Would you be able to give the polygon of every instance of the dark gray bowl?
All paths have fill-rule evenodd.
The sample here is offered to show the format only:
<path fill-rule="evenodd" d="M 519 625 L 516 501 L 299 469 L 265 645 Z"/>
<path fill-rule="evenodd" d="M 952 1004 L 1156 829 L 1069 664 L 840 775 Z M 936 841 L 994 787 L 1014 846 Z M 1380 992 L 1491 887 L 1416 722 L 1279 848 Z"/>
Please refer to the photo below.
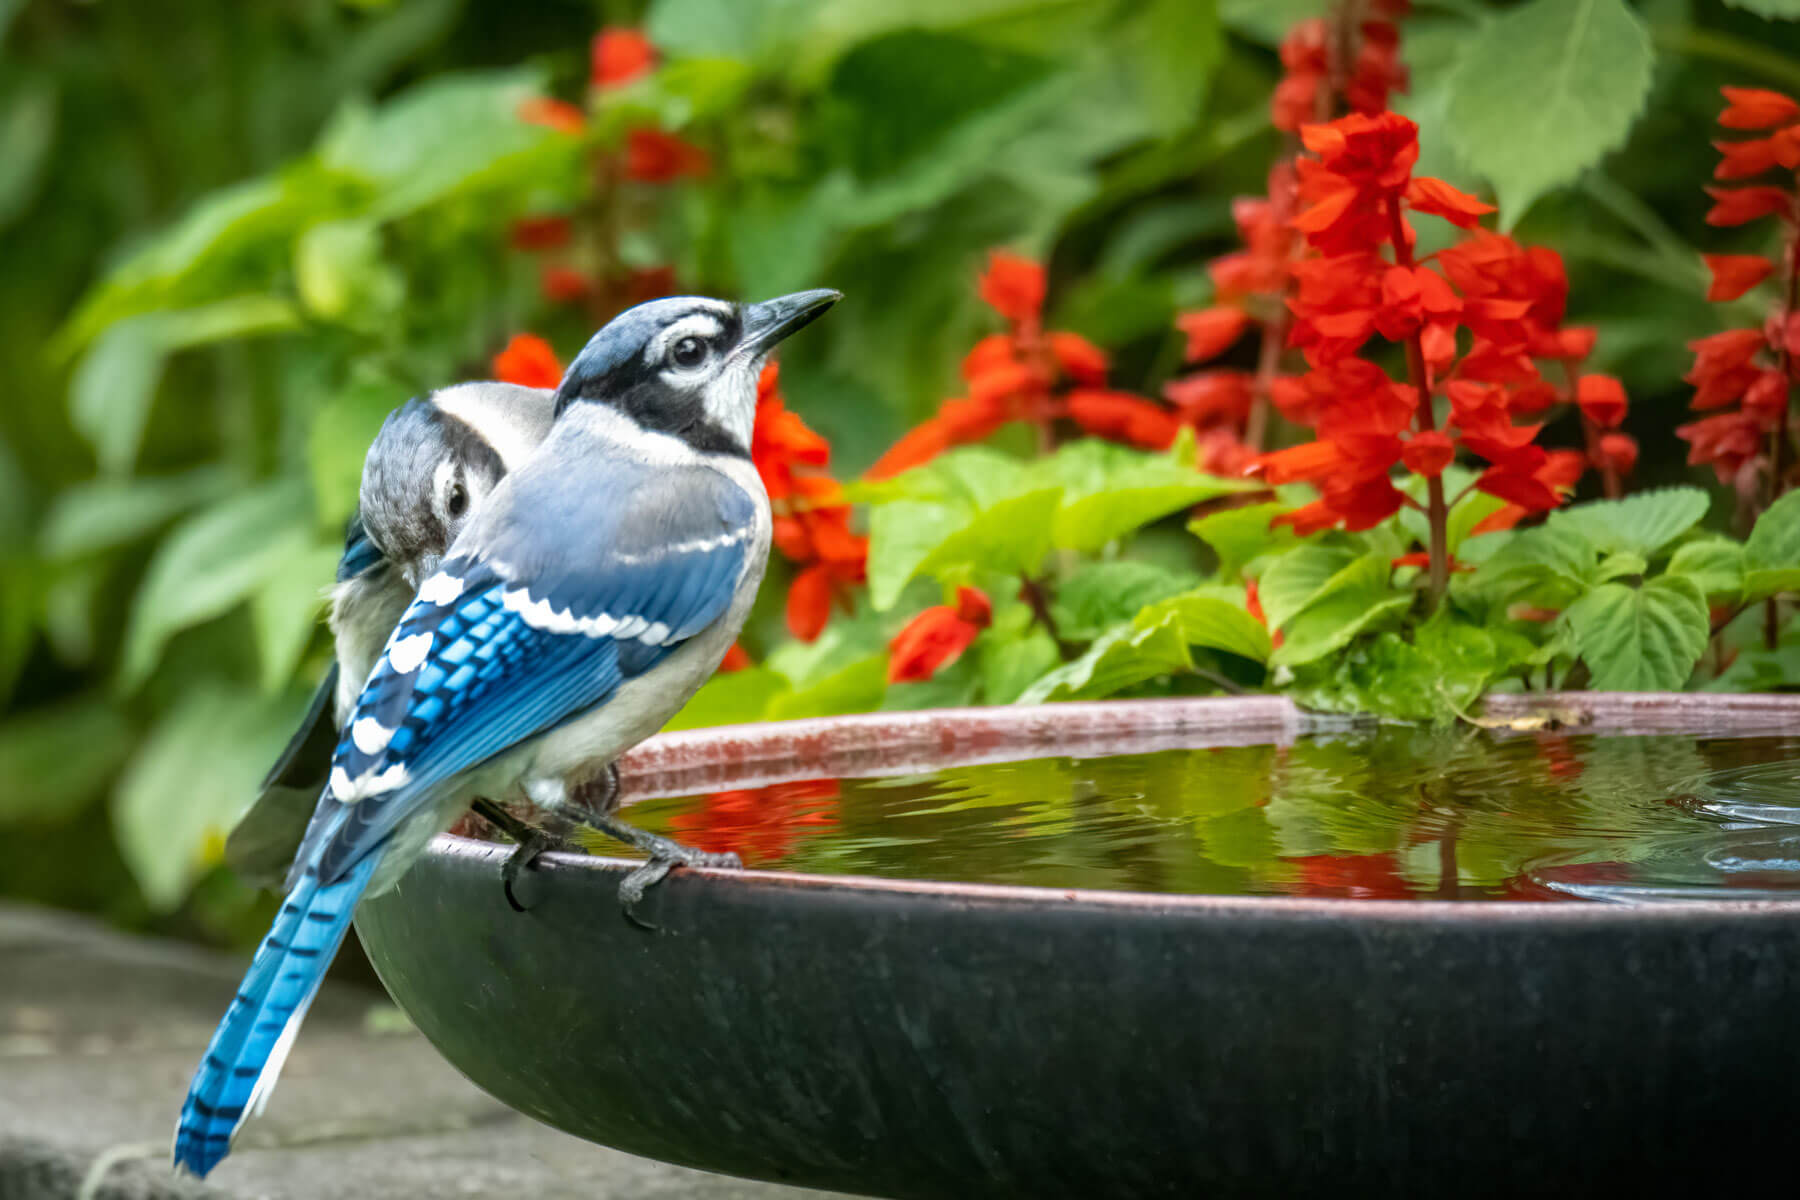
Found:
<path fill-rule="evenodd" d="M 444 837 L 393 893 L 365 904 L 357 928 L 389 991 L 451 1063 L 508 1105 L 578 1136 L 659 1159 L 746 1176 L 893 1197 L 1024 1196 L 1367 1195 L 1664 1192 L 1763 1176 L 1800 1121 L 1800 903 L 1709 902 L 1636 908 L 1585 905 L 1167 897 L 782 875 L 677 871 L 640 910 L 663 931 L 649 935 L 621 919 L 614 894 L 626 862 L 552 855 L 526 915 L 506 906 L 497 873 L 508 848 Z M 1305 727 L 1279 700 L 1085 706 L 859 718 L 665 736 L 633 756 L 634 792 L 666 794 L 748 780 L 915 768 L 929 762 L 1280 739 Z M 1586 697 L 1598 729 L 1769 732 L 1797 727 L 1791 701 L 1693 706 L 1692 700 Z"/>

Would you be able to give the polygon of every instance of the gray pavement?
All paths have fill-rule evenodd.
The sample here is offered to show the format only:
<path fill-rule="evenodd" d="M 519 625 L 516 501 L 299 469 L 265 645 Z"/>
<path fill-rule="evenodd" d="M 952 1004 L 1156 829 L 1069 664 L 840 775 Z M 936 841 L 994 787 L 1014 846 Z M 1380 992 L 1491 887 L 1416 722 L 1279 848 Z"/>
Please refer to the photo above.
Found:
<path fill-rule="evenodd" d="M 454 1070 L 377 995 L 329 986 L 318 998 L 266 1115 L 246 1128 L 233 1154 L 204 1185 L 176 1178 L 165 1164 L 171 1124 L 189 1075 L 241 973 L 241 962 L 186 946 L 130 938 L 83 919 L 40 909 L 0 905 L 0 1200 L 75 1197 L 86 1179 L 95 1200 L 230 1198 L 484 1197 L 611 1200 L 830 1200 L 827 1193 L 729 1178 L 646 1160 L 583 1142 L 526 1118 L 486 1096 Z"/>

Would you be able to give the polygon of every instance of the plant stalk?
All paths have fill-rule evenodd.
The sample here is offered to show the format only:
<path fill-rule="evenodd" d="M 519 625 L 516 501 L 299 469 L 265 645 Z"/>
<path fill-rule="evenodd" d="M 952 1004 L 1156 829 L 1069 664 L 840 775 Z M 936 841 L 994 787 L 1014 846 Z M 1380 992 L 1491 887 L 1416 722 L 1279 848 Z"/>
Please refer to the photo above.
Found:
<path fill-rule="evenodd" d="M 1431 611 L 1436 611 L 1447 591 L 1449 575 L 1449 556 L 1447 534 L 1448 505 L 1441 473 L 1427 480 L 1427 517 L 1430 535 L 1429 554 L 1429 603 Z M 1416 331 L 1405 342 L 1409 381 L 1417 393 L 1416 428 L 1420 433 L 1435 430 L 1433 407 L 1434 384 L 1424 357 L 1420 332 Z M 1392 241 L 1397 265 L 1411 269 L 1417 264 L 1406 236 L 1406 229 L 1398 197 L 1389 202 Z"/>

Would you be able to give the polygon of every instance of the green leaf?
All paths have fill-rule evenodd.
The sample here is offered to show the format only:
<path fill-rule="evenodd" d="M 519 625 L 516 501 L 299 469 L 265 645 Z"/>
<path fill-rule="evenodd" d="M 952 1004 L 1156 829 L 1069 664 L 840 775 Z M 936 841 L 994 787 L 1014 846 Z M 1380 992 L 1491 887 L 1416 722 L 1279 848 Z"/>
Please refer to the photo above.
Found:
<path fill-rule="evenodd" d="M 1290 526 L 1271 527 L 1271 519 L 1289 510 L 1286 505 L 1272 502 L 1217 511 L 1190 521 L 1188 529 L 1212 548 L 1219 559 L 1219 573 L 1223 578 L 1234 579 L 1241 575 L 1248 564 L 1266 554 L 1283 554 L 1299 543 Z"/>
<path fill-rule="evenodd" d="M 1353 550 L 1308 541 L 1271 563 L 1259 580 L 1259 598 L 1271 628 L 1279 629 L 1316 599 L 1338 574 L 1359 557 Z"/>
<path fill-rule="evenodd" d="M 1088 641 L 1123 621 L 1129 620 L 1147 605 L 1185 591 L 1200 581 L 1190 573 L 1178 572 L 1156 564 L 1126 560 L 1085 565 L 1057 586 L 1051 609 L 1059 634 L 1068 641 Z"/>
<path fill-rule="evenodd" d="M 67 560 L 127 545 L 147 535 L 183 511 L 222 495 L 232 484 L 232 476 L 222 468 L 209 465 L 171 476 L 97 479 L 70 486 L 56 496 L 42 527 L 40 547 L 46 557 Z"/>
<path fill-rule="evenodd" d="M 16 61 L 8 64 L 6 80 L 0 82 L 0 161 L 8 165 L 0 175 L 0 231 L 24 214 L 39 192 L 56 138 L 59 102 L 57 81 L 52 74 L 27 71 Z"/>
<path fill-rule="evenodd" d="M 312 315 L 324 321 L 360 325 L 375 322 L 398 306 L 404 289 L 401 279 L 382 261 L 380 236 L 374 224 L 368 221 L 324 222 L 307 230 L 295 246 L 295 278 L 302 301 Z"/>
<path fill-rule="evenodd" d="M 1116 64 L 1130 89 L 1131 108 L 1149 118 L 1157 132 L 1165 136 L 1189 127 L 1200 110 L 1223 44 L 1216 6 L 1203 0 L 1151 0 L 1138 11 L 1136 20 L 1122 23 L 1108 57 Z"/>
<path fill-rule="evenodd" d="M 1595 690 L 1613 691 L 1672 690 L 1684 687 L 1707 643 L 1710 630 L 1705 598 L 1693 580 L 1677 575 L 1664 575 L 1637 589 L 1618 583 L 1605 583 L 1591 590 L 1564 613 L 1563 619 L 1583 660 L 1587 663 Z"/>
<path fill-rule="evenodd" d="M 113 825 L 120 850 L 154 912 L 167 912 L 177 908 L 200 873 L 221 861 L 226 834 L 257 793 L 260 780 L 304 711 L 310 689 L 270 699 L 250 692 L 206 685 L 186 692 L 149 735 L 119 781 L 112 798 Z"/>
<path fill-rule="evenodd" d="M 1058 489 L 1048 488 L 1005 499 L 973 515 L 967 523 L 939 543 L 919 564 L 916 572 L 941 577 L 953 570 L 982 569 L 1012 574 L 1034 574 L 1052 545 L 1051 517 L 1057 512 Z"/>
<path fill-rule="evenodd" d="M 1676 550 L 1667 568 L 1667 574 L 1682 576 L 1691 579 L 1709 601 L 1734 605 L 1742 601 L 1745 583 L 1745 549 L 1741 544 L 1726 538 L 1707 538 L 1686 543 Z"/>
<path fill-rule="evenodd" d="M 1389 557 L 1379 551 L 1362 556 L 1336 573 L 1301 611 L 1281 627 L 1285 636 L 1282 646 L 1270 656 L 1270 663 L 1291 666 L 1309 662 L 1344 646 L 1362 632 L 1410 608 L 1414 600 L 1411 592 L 1395 592 L 1390 583 L 1392 572 Z"/>
<path fill-rule="evenodd" d="M 291 556 L 302 553 L 310 542 L 312 515 L 303 483 L 284 479 L 216 504 L 179 524 L 158 547 L 136 595 L 122 651 L 121 684 L 132 689 L 147 679 L 168 640 L 177 632 L 220 615 L 247 598 Z"/>
<path fill-rule="evenodd" d="M 1800 0 L 1725 0 L 1726 4 L 1758 15 L 1771 20 L 1800 20 Z"/>
<path fill-rule="evenodd" d="M 947 154 L 946 145 L 958 131 L 966 133 L 1051 74 L 1053 64 L 1043 59 L 952 35 L 923 30 L 902 30 L 862 43 L 839 59 L 829 86 L 831 97 L 844 110 L 846 122 L 840 151 L 858 176 L 869 180 L 892 176 L 921 160 Z"/>
<path fill-rule="evenodd" d="M 999 638 L 991 635 L 978 641 L 973 650 L 979 655 L 982 702 L 988 704 L 1012 704 L 1036 680 L 1059 665 L 1061 658 L 1054 640 L 1040 628 L 1033 627 L 1019 637 Z"/>
<path fill-rule="evenodd" d="M 1330 0 L 1218 0 L 1219 18 L 1229 29 L 1243 37 L 1270 47 L 1277 47 L 1296 23 L 1311 18 L 1324 16 Z"/>
<path fill-rule="evenodd" d="M 578 155 L 581 142 L 518 119 L 519 104 L 540 92 L 541 76 L 531 69 L 441 75 L 429 78 L 372 110 L 351 105 L 340 113 L 320 141 L 318 161 L 333 172 L 363 180 L 377 191 L 367 215 L 378 220 L 392 219 L 457 195 L 516 181 L 527 184 L 533 175 L 545 173 L 556 157 Z"/>
<path fill-rule="evenodd" d="M 1203 501 L 1255 486 L 1199 474 L 1170 454 L 1148 454 L 1096 439 L 1083 439 L 1067 445 L 1031 467 L 1032 477 L 1063 487 L 1063 504 L 1055 519 L 1054 544 L 1059 548 L 1095 551 L 1153 521 Z"/>
<path fill-rule="evenodd" d="M 712 676 L 664 728 L 668 731 L 725 725 L 747 724 L 762 720 L 772 700 L 790 689 L 787 679 L 764 665 Z"/>
<path fill-rule="evenodd" d="M 1236 589 L 1203 586 L 1149 605 L 1133 619 L 1139 629 L 1162 626 L 1171 623 L 1186 643 L 1216 649 L 1261 663 L 1269 659 L 1272 646 L 1271 635 L 1266 627 L 1249 614 L 1239 599 L 1226 597 L 1225 593 L 1236 593 Z"/>
<path fill-rule="evenodd" d="M 1548 519 L 1548 526 L 1577 532 L 1602 554 L 1624 552 L 1650 559 L 1705 517 L 1710 502 L 1706 492 L 1691 486 L 1643 491 L 1622 499 L 1593 501 L 1553 512 Z"/>
<path fill-rule="evenodd" d="M 1504 599 L 1535 588 L 1551 592 L 1551 598 L 1570 599 L 1596 580 L 1597 568 L 1597 549 L 1577 527 L 1548 524 L 1512 534 L 1501 548 L 1477 568 L 1471 585 L 1477 590 L 1494 592 Z"/>
<path fill-rule="evenodd" d="M 290 682 L 322 616 L 326 589 L 332 582 L 341 549 L 328 545 L 315 545 L 287 556 L 273 569 L 251 598 L 251 617 L 259 656 L 261 684 L 265 691 L 273 693 L 284 688 Z"/>
<path fill-rule="evenodd" d="M 1647 27 L 1622 0 L 1533 0 L 1484 24 L 1449 80 L 1448 129 L 1458 153 L 1495 186 L 1500 199 L 1504 227 L 1511 228 L 1541 194 L 1575 179 L 1625 139 L 1645 103 L 1651 84 L 1653 53 Z"/>
<path fill-rule="evenodd" d="M 1600 562 L 1596 579 L 1603 582 L 1633 576 L 1641 576 L 1647 571 L 1648 565 L 1644 558 L 1628 552 L 1618 552 L 1608 556 Z"/>
<path fill-rule="evenodd" d="M 344 523 L 357 508 L 363 466 L 368 450 L 389 414 L 407 398 L 405 386 L 371 370 L 358 370 L 348 384 L 329 397 L 315 414 L 308 432 L 307 455 L 315 501 L 321 521 L 336 527 Z"/>
<path fill-rule="evenodd" d="M 885 651 L 856 661 L 809 686 L 772 696 L 765 719 L 779 721 L 873 711 L 880 708 L 887 688 L 887 657 Z"/>
<path fill-rule="evenodd" d="M 1299 669 L 1289 693 L 1301 706 L 1324 711 L 1368 713 L 1390 718 L 1448 724 L 1478 699 L 1491 681 L 1511 665 L 1490 632 L 1440 613 L 1420 627 L 1413 642 L 1391 631 L 1359 643 L 1343 653 Z"/>
<path fill-rule="evenodd" d="M 115 475 L 127 472 L 135 461 L 164 364 L 165 350 L 155 318 L 147 316 L 123 321 L 109 328 L 79 361 L 70 381 L 69 406 L 71 424 L 93 449 L 102 472 Z"/>
<path fill-rule="evenodd" d="M 981 673 L 976 654 L 965 652 L 953 662 L 941 668 L 928 680 L 889 684 L 880 706 L 882 711 L 915 711 L 933 709 L 966 707 L 976 702 L 981 683 Z"/>
<path fill-rule="evenodd" d="M 1126 624 L 1099 638 L 1082 656 L 1042 676 L 1019 696 L 1017 703 L 1031 704 L 1055 701 L 1105 698 L 1121 690 L 1164 675 L 1192 670 L 1192 660 L 1175 614 L 1167 614 L 1162 621 L 1145 629 Z"/>
<path fill-rule="evenodd" d="M 1789 491 L 1760 515 L 1744 547 L 1745 565 L 1752 570 L 1800 567 L 1800 491 Z"/>
<path fill-rule="evenodd" d="M 103 699 L 88 697 L 40 707 L 0 723 L 0 778 L 10 782 L 0 790 L 0 827 L 52 825 L 74 817 L 99 793 L 130 751 L 132 726 L 116 708 Z"/>

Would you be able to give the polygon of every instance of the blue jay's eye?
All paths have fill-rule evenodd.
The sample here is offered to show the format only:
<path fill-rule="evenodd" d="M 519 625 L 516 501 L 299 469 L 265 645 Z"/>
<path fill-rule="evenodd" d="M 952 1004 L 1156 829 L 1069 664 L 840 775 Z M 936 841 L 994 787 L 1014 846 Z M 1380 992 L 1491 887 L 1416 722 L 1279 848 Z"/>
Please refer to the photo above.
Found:
<path fill-rule="evenodd" d="M 459 481 L 454 484 L 447 500 L 447 511 L 451 518 L 460 518 L 468 507 L 468 493 L 463 483 Z"/>
<path fill-rule="evenodd" d="M 699 337 L 687 336 L 676 341 L 670 351 L 671 360 L 678 366 L 689 368 L 697 366 L 707 357 L 707 346 Z"/>

